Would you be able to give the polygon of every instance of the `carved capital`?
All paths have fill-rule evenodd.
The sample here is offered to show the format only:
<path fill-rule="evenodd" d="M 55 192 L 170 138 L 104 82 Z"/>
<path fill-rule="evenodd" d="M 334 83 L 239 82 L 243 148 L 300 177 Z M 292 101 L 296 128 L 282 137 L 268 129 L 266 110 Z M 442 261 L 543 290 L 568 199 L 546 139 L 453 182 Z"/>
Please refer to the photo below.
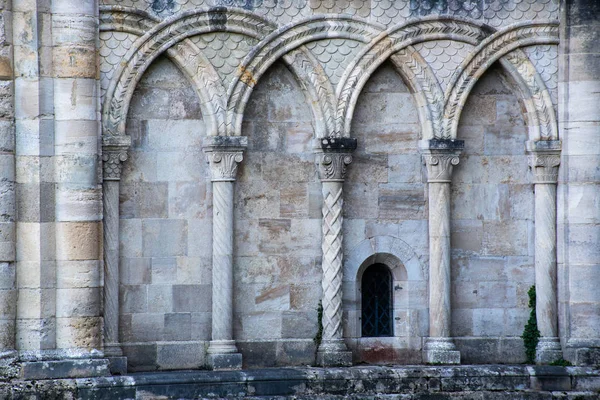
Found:
<path fill-rule="evenodd" d="M 224 181 L 235 181 L 237 173 L 238 165 L 243 159 L 243 151 L 239 150 L 235 151 L 227 151 L 219 150 L 217 151 L 207 151 L 207 157 L 210 165 L 211 179 L 213 182 Z"/>
<path fill-rule="evenodd" d="M 347 153 L 339 153 L 325 153 L 318 155 L 319 171 L 319 176 L 322 181 L 328 181 L 339 182 L 344 181 L 347 167 L 352 161 L 352 156 Z"/>
<path fill-rule="evenodd" d="M 533 174 L 535 184 L 556 184 L 558 180 L 558 170 L 560 163 L 560 154 L 556 153 L 534 153 L 529 156 L 529 161 Z"/>
<path fill-rule="evenodd" d="M 126 148 L 112 147 L 103 149 L 102 157 L 103 165 L 103 180 L 120 180 L 122 171 L 122 163 L 128 159 L 128 154 Z"/>
<path fill-rule="evenodd" d="M 450 183 L 454 166 L 459 164 L 459 153 L 429 153 L 422 156 L 427 167 L 428 175 L 428 183 Z"/>
<path fill-rule="evenodd" d="M 357 148 L 357 140 L 353 138 L 322 138 L 318 140 L 317 149 L 318 149 L 317 160 L 320 180 L 324 182 L 342 182 L 345 178 L 347 167 L 352 161 L 352 157 L 351 152 Z"/>
<path fill-rule="evenodd" d="M 450 183 L 454 166 L 458 165 L 460 161 L 459 156 L 464 148 L 464 141 L 453 139 L 433 139 L 421 141 L 420 146 L 423 156 L 423 160 L 426 165 L 428 173 L 428 183 Z"/>
<path fill-rule="evenodd" d="M 562 144 L 559 140 L 540 140 L 538 141 L 530 141 L 526 143 L 526 148 L 529 154 L 529 163 L 534 176 L 534 184 L 556 184 L 558 180 L 558 170 L 560 163 L 560 156 Z"/>

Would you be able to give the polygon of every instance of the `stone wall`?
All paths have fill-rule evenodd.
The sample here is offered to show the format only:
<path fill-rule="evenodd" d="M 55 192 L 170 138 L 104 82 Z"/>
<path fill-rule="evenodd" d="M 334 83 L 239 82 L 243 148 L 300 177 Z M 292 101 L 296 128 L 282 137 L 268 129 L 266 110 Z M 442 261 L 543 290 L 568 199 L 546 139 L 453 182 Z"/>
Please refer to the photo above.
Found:
<path fill-rule="evenodd" d="M 564 357 L 583 365 L 598 358 L 598 188 L 597 47 L 597 5 L 585 0 L 566 1 L 560 11 L 558 0 L 498 0 L 471 2 L 413 0 L 349 1 L 293 0 L 285 1 L 177 0 L 27 1 L 0 2 L 0 352 L 1 363 L 33 362 L 26 370 L 76 371 L 80 358 L 102 371 L 124 372 L 126 355 L 130 371 L 210 367 L 215 369 L 317 364 L 327 366 L 354 363 L 456 363 L 523 362 L 521 334 L 528 315 L 526 290 L 537 285 L 537 322 L 542 335 L 537 362 L 545 363 Z M 362 272 L 373 263 L 387 264 L 393 277 L 393 337 L 361 337 Z"/>
<path fill-rule="evenodd" d="M 204 364 L 204 342 L 210 339 L 211 208 L 211 189 L 202 143 L 205 133 L 198 97 L 186 79 L 170 61 L 164 57 L 157 60 L 138 85 L 133 98 L 128 120 L 128 133 L 132 138 L 132 147 L 122 175 L 120 194 L 120 311 L 120 337 L 131 368 L 138 370 L 151 369 L 196 368 Z"/>

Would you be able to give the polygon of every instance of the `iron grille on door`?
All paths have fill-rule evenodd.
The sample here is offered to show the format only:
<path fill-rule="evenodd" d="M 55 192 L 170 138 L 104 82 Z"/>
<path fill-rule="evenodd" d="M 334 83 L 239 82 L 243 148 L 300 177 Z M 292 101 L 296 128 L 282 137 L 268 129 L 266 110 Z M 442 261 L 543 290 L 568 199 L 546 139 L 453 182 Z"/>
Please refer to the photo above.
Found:
<path fill-rule="evenodd" d="M 392 279 L 390 270 L 385 264 L 373 264 L 367 268 L 363 275 L 361 284 L 362 294 L 362 337 L 379 337 L 392 336 L 393 332 L 392 327 Z"/>

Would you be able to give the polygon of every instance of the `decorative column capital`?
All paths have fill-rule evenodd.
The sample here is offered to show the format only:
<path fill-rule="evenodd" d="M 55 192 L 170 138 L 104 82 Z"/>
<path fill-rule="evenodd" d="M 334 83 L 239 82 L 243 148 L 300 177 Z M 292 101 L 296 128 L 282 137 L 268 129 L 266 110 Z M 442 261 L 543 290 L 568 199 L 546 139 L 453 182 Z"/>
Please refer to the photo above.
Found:
<path fill-rule="evenodd" d="M 529 154 L 529 163 L 534 176 L 533 184 L 556 184 L 558 180 L 558 169 L 560 165 L 561 142 L 557 140 L 542 140 L 538 141 L 528 141 L 526 145 L 527 151 Z"/>
<path fill-rule="evenodd" d="M 131 145 L 131 138 L 128 136 L 104 136 L 103 139 L 102 153 L 103 169 L 103 179 L 109 181 L 117 181 L 121 179 L 122 167 L 122 163 L 128 159 L 128 150 Z"/>
<path fill-rule="evenodd" d="M 210 164 L 211 178 L 212 182 L 227 181 L 235 181 L 237 173 L 238 165 L 243 159 L 243 152 L 247 146 L 247 137 L 235 136 L 208 136 L 204 150 L 207 156 L 207 160 Z"/>
<path fill-rule="evenodd" d="M 351 153 L 357 148 L 357 140 L 353 138 L 323 138 L 319 139 L 317 161 L 319 165 L 319 177 L 322 182 L 344 182 L 347 166 L 353 161 Z"/>
<path fill-rule="evenodd" d="M 450 183 L 454 166 L 459 164 L 460 160 L 459 157 L 464 148 L 464 140 L 440 139 L 422 140 L 421 148 L 423 160 L 426 165 L 428 173 L 428 183 Z"/>

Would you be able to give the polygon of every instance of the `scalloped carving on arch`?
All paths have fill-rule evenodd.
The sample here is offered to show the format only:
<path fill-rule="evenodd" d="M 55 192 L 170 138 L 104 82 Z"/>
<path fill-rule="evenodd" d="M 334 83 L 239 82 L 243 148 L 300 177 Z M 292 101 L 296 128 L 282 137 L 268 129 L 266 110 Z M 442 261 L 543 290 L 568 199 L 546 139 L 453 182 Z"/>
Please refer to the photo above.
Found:
<path fill-rule="evenodd" d="M 125 56 L 108 89 L 103 111 L 103 135 L 124 135 L 126 119 L 130 100 L 138 81 L 154 59 L 167 50 L 190 36 L 217 31 L 225 31 L 238 33 L 256 38 L 264 37 L 275 28 L 273 24 L 257 16 L 242 10 L 231 10 L 223 8 L 214 8 L 195 10 L 179 14 L 167 19 L 156 25 L 137 40 L 133 47 Z M 225 123 L 216 123 L 217 130 L 212 134 L 225 134 Z M 210 93 L 207 97 L 224 96 L 224 93 Z M 207 88 L 208 92 L 217 86 L 213 85 Z M 190 57 L 193 52 L 186 52 Z M 186 61 L 189 65 L 191 57 Z M 207 75 L 205 79 L 212 78 Z M 193 48 L 188 45 L 188 49 Z"/>
<path fill-rule="evenodd" d="M 245 58 L 240 67 L 239 77 L 228 90 L 228 107 L 227 130 L 229 135 L 239 135 L 241 131 L 241 126 L 244 110 L 254 86 L 267 69 L 278 59 L 309 42 L 325 39 L 350 39 L 362 42 L 368 41 L 382 31 L 382 27 L 354 17 L 339 15 L 322 15 L 308 18 L 299 22 L 287 25 L 271 33 Z M 322 106 L 328 102 L 333 93 L 330 82 L 326 85 L 317 85 L 316 89 Z M 328 129 L 327 136 L 332 136 L 333 125 Z M 328 121 L 334 119 L 333 115 L 325 117 Z M 325 78 L 329 81 L 327 75 L 323 73 Z M 317 79 L 312 81 L 318 83 Z M 319 66 L 317 70 L 323 68 Z"/>
<path fill-rule="evenodd" d="M 224 111 L 223 96 L 225 90 L 221 83 L 218 74 L 210 62 L 192 41 L 187 38 L 165 51 L 168 56 L 185 76 L 192 82 L 195 90 L 201 101 L 202 112 L 208 127 L 215 131 L 220 122 L 223 123 L 223 109 Z M 134 35 L 141 36 L 156 25 L 159 20 L 145 12 L 129 7 L 113 6 L 109 7 L 101 7 L 100 21 L 101 20 L 100 30 L 129 33 Z M 137 39 L 131 47 L 137 46 Z M 108 102 L 104 104 L 105 108 Z"/>
<path fill-rule="evenodd" d="M 400 75 L 404 77 L 407 84 L 416 100 L 417 110 L 421 124 L 421 137 L 433 137 L 434 133 L 439 129 L 439 123 L 443 110 L 443 93 L 439 84 L 433 72 L 430 67 L 420 54 L 411 45 L 394 54 L 389 58 Z M 354 109 L 355 104 L 351 105 Z"/>
<path fill-rule="evenodd" d="M 539 44 L 558 44 L 558 22 L 528 22 L 512 26 L 504 30 L 497 32 L 479 44 L 469 58 L 464 61 L 458 73 L 454 76 L 445 94 L 446 99 L 444 108 L 443 125 L 440 137 L 445 138 L 456 138 L 458 125 L 461 111 L 472 88 L 479 78 L 496 61 L 522 47 Z M 511 63 L 520 76 L 517 80 L 526 85 L 531 96 L 531 100 L 535 110 L 536 118 L 529 121 L 533 126 L 546 125 L 538 129 L 530 130 L 530 139 L 534 140 L 542 138 L 548 139 L 557 137 L 556 123 L 551 101 L 545 85 L 529 59 L 516 52 L 505 60 Z"/>
<path fill-rule="evenodd" d="M 210 62 L 196 45 L 189 39 L 185 39 L 167 50 L 168 56 L 173 60 L 175 64 L 194 85 L 196 92 L 199 96 L 203 115 L 207 128 L 207 132 L 217 132 L 219 126 L 224 124 L 224 114 L 225 108 L 224 97 L 225 89 L 216 70 Z"/>
<path fill-rule="evenodd" d="M 550 93 L 541 76 L 523 50 L 517 49 L 501 58 L 500 62 L 505 69 L 517 84 L 521 93 L 521 99 L 527 111 L 527 123 L 529 131 L 528 136 L 529 140 L 549 140 L 558 138 L 558 130 L 555 112 Z"/>
<path fill-rule="evenodd" d="M 326 73 L 321 65 L 311 52 L 304 45 L 298 49 L 292 51 L 283 56 L 283 60 L 292 71 L 304 89 L 304 93 L 310 102 L 315 124 L 315 134 L 317 138 L 326 137 L 334 125 L 333 117 L 334 91 L 330 81 Z M 240 114 L 240 120 L 244 116 Z"/>
<path fill-rule="evenodd" d="M 154 27 L 161 20 L 144 11 L 132 7 L 118 6 L 99 6 L 100 18 L 99 31 L 114 31 L 131 33 L 136 35 L 141 36 Z"/>
<path fill-rule="evenodd" d="M 347 68 L 341 81 L 336 108 L 336 136 L 349 136 L 355 106 L 360 92 L 372 74 L 382 63 L 393 55 L 417 43 L 433 40 L 448 39 L 464 42 L 475 45 L 488 35 L 490 31 L 474 21 L 456 18 L 441 18 L 429 18 L 407 23 L 391 28 L 382 33 L 363 49 L 355 61 Z M 404 69 L 406 75 L 413 75 L 419 83 L 420 89 L 424 91 L 428 106 L 429 119 L 431 119 L 430 128 L 424 130 L 423 138 L 432 138 L 440 125 L 440 116 L 439 104 L 441 90 L 431 71 L 422 58 L 415 55 L 412 62 L 414 64 L 418 62 L 419 66 L 412 66 L 412 73 Z"/>

